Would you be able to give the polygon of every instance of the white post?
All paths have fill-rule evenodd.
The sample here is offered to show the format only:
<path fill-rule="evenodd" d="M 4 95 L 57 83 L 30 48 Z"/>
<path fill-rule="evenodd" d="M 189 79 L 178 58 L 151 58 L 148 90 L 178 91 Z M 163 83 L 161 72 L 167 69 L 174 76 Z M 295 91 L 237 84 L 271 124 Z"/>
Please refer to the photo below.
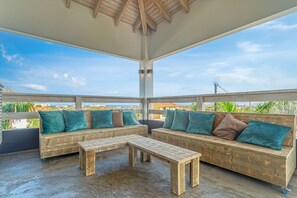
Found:
<path fill-rule="evenodd" d="M 143 36 L 142 49 L 143 59 L 140 63 L 139 68 L 139 96 L 144 99 L 143 104 L 142 102 L 143 115 L 142 119 L 147 120 L 149 119 L 149 114 L 148 110 L 149 108 L 147 98 L 152 97 L 153 95 L 153 62 L 149 60 L 148 43 L 148 38 L 147 36 Z"/>
<path fill-rule="evenodd" d="M 0 83 L 0 146 L 2 142 L 2 100 L 3 96 L 2 95 L 2 90 L 4 86 Z"/>
<path fill-rule="evenodd" d="M 147 99 L 148 97 L 152 97 L 153 95 L 153 73 L 150 72 L 153 72 L 153 62 L 149 61 L 142 61 L 140 62 L 139 71 L 141 71 L 139 75 L 139 96 L 142 98 L 144 98 L 142 109 L 143 109 L 143 119 L 149 119 L 148 108 L 149 110 Z"/>

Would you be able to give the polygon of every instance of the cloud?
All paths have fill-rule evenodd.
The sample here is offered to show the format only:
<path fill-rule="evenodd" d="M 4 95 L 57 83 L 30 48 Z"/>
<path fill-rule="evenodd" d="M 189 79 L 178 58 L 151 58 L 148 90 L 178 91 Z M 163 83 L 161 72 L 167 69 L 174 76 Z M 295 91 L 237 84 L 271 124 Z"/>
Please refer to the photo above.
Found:
<path fill-rule="evenodd" d="M 9 54 L 4 45 L 2 44 L 0 44 L 0 52 L 2 56 L 6 62 L 11 63 L 11 62 L 15 63 L 19 65 L 23 65 L 23 58 L 18 54 Z"/>
<path fill-rule="evenodd" d="M 280 30 L 284 31 L 289 30 L 297 29 L 297 24 L 291 24 L 291 25 L 283 23 L 284 22 L 276 21 L 272 21 L 265 23 L 261 25 L 257 26 L 251 29 L 267 30 Z"/>
<path fill-rule="evenodd" d="M 265 83 L 266 81 L 264 77 L 260 78 L 258 76 L 254 77 L 256 72 L 258 72 L 253 68 L 244 67 L 240 67 L 238 68 L 234 68 L 231 70 L 227 72 L 225 72 L 221 71 L 221 72 L 214 75 L 220 82 L 227 82 L 240 83 L 244 83 L 252 85 L 256 85 L 258 84 Z"/>
<path fill-rule="evenodd" d="M 68 74 L 70 73 L 57 74 L 59 73 L 54 73 L 53 75 L 53 79 L 56 80 L 67 83 L 69 83 L 74 86 L 85 86 L 86 84 L 86 80 L 83 78 L 78 77 Z"/>
<path fill-rule="evenodd" d="M 249 41 L 243 41 L 245 42 L 241 42 L 237 44 L 237 47 L 243 51 L 243 52 L 250 53 L 254 53 L 262 51 L 263 46 L 259 44 L 253 43 Z"/>
<path fill-rule="evenodd" d="M 47 87 L 46 87 L 42 85 L 36 84 L 24 84 L 21 86 L 32 90 L 45 92 L 46 91 L 48 90 Z"/>
<path fill-rule="evenodd" d="M 118 95 L 119 93 L 120 92 L 116 89 L 111 89 L 107 91 L 107 95 Z"/>
<path fill-rule="evenodd" d="M 167 75 L 171 78 L 173 78 L 181 76 L 183 73 L 184 72 L 178 71 L 173 71 L 171 72 Z"/>

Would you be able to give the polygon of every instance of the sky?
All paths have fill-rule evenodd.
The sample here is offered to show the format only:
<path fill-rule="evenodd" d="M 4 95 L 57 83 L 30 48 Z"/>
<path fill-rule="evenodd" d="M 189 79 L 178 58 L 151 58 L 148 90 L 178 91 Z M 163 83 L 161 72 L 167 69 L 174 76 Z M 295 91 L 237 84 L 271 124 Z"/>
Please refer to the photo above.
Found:
<path fill-rule="evenodd" d="M 159 60 L 154 63 L 154 96 L 164 96 L 214 93 L 213 82 L 218 82 L 227 92 L 235 92 L 297 88 L 297 12 L 270 22 L 225 37 Z M 0 31 L 0 82 L 7 88 L 17 92 L 36 93 L 71 94 L 121 96 L 139 96 L 138 62 L 124 59 L 58 44 L 35 39 L 11 33 Z"/>

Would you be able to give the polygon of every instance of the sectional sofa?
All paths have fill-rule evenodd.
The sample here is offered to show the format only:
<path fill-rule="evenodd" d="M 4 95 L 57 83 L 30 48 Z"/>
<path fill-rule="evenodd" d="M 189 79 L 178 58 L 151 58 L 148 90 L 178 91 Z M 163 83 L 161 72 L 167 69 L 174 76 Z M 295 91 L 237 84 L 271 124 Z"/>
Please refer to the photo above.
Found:
<path fill-rule="evenodd" d="M 100 128 L 96 129 L 92 128 L 92 116 L 89 111 L 84 111 L 86 122 L 87 129 L 80 130 L 68 132 L 61 132 L 46 134 L 43 133 L 42 124 L 42 118 L 41 121 L 39 133 L 39 143 L 40 155 L 41 159 L 73 153 L 77 153 L 79 151 L 78 142 L 90 140 L 95 139 L 107 138 L 111 137 L 127 135 L 135 134 L 140 135 L 147 136 L 148 132 L 148 127 L 145 125 L 135 125 L 119 127 L 107 128 Z"/>
<path fill-rule="evenodd" d="M 195 151 L 201 153 L 201 161 L 208 163 L 233 171 L 261 180 L 286 188 L 291 178 L 296 167 L 296 139 L 295 116 L 291 115 L 252 114 L 250 113 L 231 113 L 235 118 L 244 122 L 247 123 L 251 120 L 255 120 L 288 126 L 292 129 L 287 134 L 282 144 L 282 150 L 274 150 L 270 148 L 234 141 L 225 140 L 212 135 L 191 134 L 183 131 L 175 131 L 164 128 L 152 129 L 152 138 L 161 141 Z M 216 112 L 214 120 L 213 127 L 215 129 L 223 119 L 227 113 Z M 199 112 L 205 114 L 209 114 L 209 112 Z"/>

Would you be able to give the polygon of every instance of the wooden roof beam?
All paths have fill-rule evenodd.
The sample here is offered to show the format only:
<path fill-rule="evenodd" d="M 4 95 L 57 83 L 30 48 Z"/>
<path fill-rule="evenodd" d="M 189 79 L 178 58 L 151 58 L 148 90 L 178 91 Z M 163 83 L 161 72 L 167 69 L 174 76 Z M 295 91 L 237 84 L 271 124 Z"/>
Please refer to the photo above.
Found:
<path fill-rule="evenodd" d="M 116 15 L 115 24 L 117 26 L 119 24 L 120 20 L 123 15 L 123 14 L 131 1 L 132 0 L 125 0 L 122 7 L 121 8 L 117 16 Z"/>
<path fill-rule="evenodd" d="M 96 18 L 97 15 L 101 4 L 102 2 L 102 0 L 97 0 L 97 1 L 94 7 L 93 13 L 93 17 Z"/>
<path fill-rule="evenodd" d="M 141 21 L 140 16 L 136 21 L 133 26 L 133 32 L 134 32 L 139 28 L 141 24 Z"/>
<path fill-rule="evenodd" d="M 172 16 L 171 15 L 165 7 L 163 3 L 159 0 L 152 0 L 152 1 L 154 4 L 158 9 L 165 19 L 166 19 L 170 24 L 172 20 Z"/>
<path fill-rule="evenodd" d="M 70 5 L 72 0 L 66 0 L 66 7 L 69 8 L 70 8 Z"/>
<path fill-rule="evenodd" d="M 147 15 L 146 14 L 146 18 L 148 26 L 155 31 L 157 31 L 157 24 Z"/>
<path fill-rule="evenodd" d="M 140 13 L 141 23 L 144 35 L 146 35 L 147 37 L 148 33 L 147 23 L 146 16 L 144 2 L 144 0 L 138 0 L 139 9 Z"/>
<path fill-rule="evenodd" d="M 179 3 L 186 13 L 190 12 L 189 11 L 189 1 L 187 0 L 178 0 Z"/>

